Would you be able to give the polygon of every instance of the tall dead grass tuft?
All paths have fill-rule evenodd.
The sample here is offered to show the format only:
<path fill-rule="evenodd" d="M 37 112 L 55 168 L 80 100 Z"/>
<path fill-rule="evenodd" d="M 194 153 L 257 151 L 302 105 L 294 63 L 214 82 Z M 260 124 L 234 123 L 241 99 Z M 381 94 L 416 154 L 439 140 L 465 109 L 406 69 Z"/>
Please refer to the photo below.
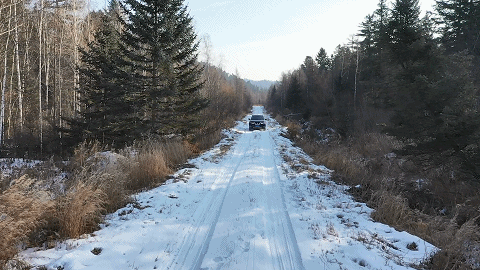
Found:
<path fill-rule="evenodd" d="M 111 212 L 124 206 L 128 200 L 128 193 L 125 189 L 125 184 L 127 180 L 127 173 L 124 166 L 121 165 L 128 162 L 125 157 L 118 163 L 109 165 L 104 167 L 97 164 L 90 164 L 90 166 L 86 166 L 75 172 L 71 185 L 71 190 L 76 189 L 72 186 L 78 185 L 78 183 L 83 183 L 97 188 L 103 192 L 105 196 L 103 204 L 104 207 L 107 212 Z"/>
<path fill-rule="evenodd" d="M 195 153 L 209 149 L 217 144 L 222 138 L 222 133 L 220 129 L 216 128 L 210 128 L 204 130 L 198 134 L 197 135 L 194 140 L 194 142 L 198 150 L 198 152 L 192 151 Z"/>
<path fill-rule="evenodd" d="M 101 152 L 103 148 L 99 142 L 97 141 L 92 142 L 88 142 L 84 141 L 74 150 L 74 154 L 72 159 L 70 165 L 73 170 L 78 169 L 80 169 L 85 166 L 88 159 L 93 156 L 97 153 Z"/>
<path fill-rule="evenodd" d="M 394 138 L 390 136 L 384 134 L 378 133 L 364 133 L 360 137 L 355 139 L 353 146 L 353 151 L 365 157 L 373 158 L 374 157 L 381 157 L 387 153 L 389 153 L 395 149 L 400 149 L 400 142 Z"/>
<path fill-rule="evenodd" d="M 300 135 L 301 129 L 301 125 L 296 122 L 292 121 L 287 121 L 285 126 L 287 127 L 288 134 L 287 134 L 289 139 L 293 140 L 297 138 L 298 135 Z"/>
<path fill-rule="evenodd" d="M 31 179 L 26 176 L 22 176 L 11 186 L 0 195 L 0 268 L 16 255 L 20 243 L 25 240 L 30 233 L 42 224 L 47 216 L 52 213 L 54 204 L 50 199 L 49 194 L 42 192 L 37 192 L 31 188 L 34 184 L 35 180 Z"/>
<path fill-rule="evenodd" d="M 371 203 L 374 207 L 375 211 L 371 215 L 374 220 L 384 223 L 389 224 L 396 227 L 403 228 L 408 228 L 412 226 L 413 214 L 412 210 L 409 208 L 407 200 L 400 195 L 395 194 L 391 192 L 383 190 L 380 190 L 373 193 Z"/>
<path fill-rule="evenodd" d="M 180 165 L 185 163 L 194 154 L 191 150 L 192 146 L 186 141 L 183 141 L 179 139 L 170 140 L 162 144 L 161 148 L 166 159 L 168 167 L 173 169 Z"/>
<path fill-rule="evenodd" d="M 127 190 L 136 191 L 157 185 L 173 172 L 167 165 L 167 160 L 164 154 L 162 145 L 157 143 L 145 142 L 139 149 L 137 153 L 129 158 L 129 163 L 123 165 L 127 166 L 126 170 L 129 172 L 125 183 L 125 187 Z"/>
<path fill-rule="evenodd" d="M 183 140 L 174 138 L 168 141 L 162 141 L 151 139 L 139 143 L 133 148 L 137 149 L 135 154 L 127 154 L 128 158 L 128 162 L 123 162 L 124 168 L 128 173 L 125 185 L 127 190 L 136 191 L 155 186 L 162 183 L 173 171 L 176 168 L 187 161 L 198 149 L 193 145 Z"/>
<path fill-rule="evenodd" d="M 349 148 L 341 146 L 332 147 L 328 146 L 319 146 L 315 155 L 314 158 L 317 163 L 322 164 L 340 174 L 344 177 L 351 179 L 357 178 L 365 172 L 362 168 L 360 163 L 355 160 L 355 154 L 350 151 Z"/>
<path fill-rule="evenodd" d="M 101 215 L 104 210 L 105 200 L 106 197 L 104 191 L 94 184 L 77 181 L 74 186 L 72 186 L 66 196 L 58 199 L 57 202 L 57 216 L 59 223 L 61 236 L 69 238 L 76 238 L 83 234 L 88 233 L 96 229 L 101 220 Z"/>
<path fill-rule="evenodd" d="M 433 238 L 433 242 L 443 248 L 432 257 L 428 265 L 432 269 L 461 270 L 480 269 L 480 231 L 478 225 L 476 225 L 480 216 L 470 220 L 458 228 L 454 222 L 443 224 L 443 226 L 436 226 L 432 236 Z M 441 227 L 445 230 L 437 230 Z"/>

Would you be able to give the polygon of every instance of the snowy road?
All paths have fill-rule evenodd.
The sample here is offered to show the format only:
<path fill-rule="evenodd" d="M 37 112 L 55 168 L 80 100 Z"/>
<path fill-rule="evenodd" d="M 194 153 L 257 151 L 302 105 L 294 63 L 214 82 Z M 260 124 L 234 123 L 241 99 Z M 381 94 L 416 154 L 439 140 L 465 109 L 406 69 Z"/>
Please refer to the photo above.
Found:
<path fill-rule="evenodd" d="M 211 187 L 212 192 L 200 204 L 195 213 L 195 223 L 181 236 L 182 240 L 179 251 L 175 255 L 173 262 L 165 269 L 292 269 L 303 269 L 301 258 L 289 217 L 287 213 L 279 181 L 279 175 L 272 151 L 273 142 L 268 132 L 248 132 L 239 138 L 231 156 L 224 161 L 228 164 L 222 171 Z"/>
<path fill-rule="evenodd" d="M 191 161 L 196 168 L 189 168 L 178 171 L 166 185 L 140 194 L 136 197 L 138 204 L 129 206 L 109 216 L 103 229 L 84 239 L 67 241 L 55 249 L 23 252 L 22 257 L 36 266 L 45 265 L 49 269 L 108 269 L 342 269 L 409 269 L 410 264 L 419 262 L 436 249 L 421 239 L 372 221 L 369 217 L 370 209 L 363 204 L 354 202 L 344 191 L 345 187 L 339 186 L 329 180 L 329 169 L 311 164 L 310 158 L 280 135 L 283 129 L 273 120 L 269 122 L 267 130 L 250 132 L 245 120 L 226 133 L 227 137 L 214 149 Z M 263 113 L 263 107 L 254 107 L 253 113 Z M 95 248 L 102 250 L 97 256 L 91 252 Z"/>

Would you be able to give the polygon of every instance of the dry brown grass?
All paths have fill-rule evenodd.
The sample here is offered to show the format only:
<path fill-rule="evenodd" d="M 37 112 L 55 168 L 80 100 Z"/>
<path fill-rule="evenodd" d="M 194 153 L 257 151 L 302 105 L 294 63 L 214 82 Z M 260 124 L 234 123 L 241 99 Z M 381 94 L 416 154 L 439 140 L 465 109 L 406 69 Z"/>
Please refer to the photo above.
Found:
<path fill-rule="evenodd" d="M 128 173 L 125 185 L 126 189 L 133 191 L 136 191 L 156 186 L 164 182 L 165 179 L 180 165 L 185 163 L 193 155 L 196 150 L 196 147 L 185 141 L 178 139 L 173 139 L 165 142 L 154 140 L 148 140 L 138 144 L 135 148 L 139 150 L 134 155 L 130 155 L 128 161 L 123 163 Z"/>
<path fill-rule="evenodd" d="M 195 145 L 198 150 L 197 154 L 198 153 L 205 150 L 209 149 L 218 143 L 222 138 L 221 130 L 219 129 L 212 128 L 204 130 L 201 133 L 196 136 L 195 141 Z"/>
<path fill-rule="evenodd" d="M 183 141 L 179 139 L 174 140 L 170 140 L 162 144 L 162 150 L 166 158 L 167 166 L 173 169 L 182 164 L 186 163 L 193 154 L 192 150 L 195 147 L 187 141 Z"/>
<path fill-rule="evenodd" d="M 167 165 L 167 161 L 161 148 L 151 148 L 149 149 L 143 149 L 136 155 L 132 158 L 128 169 L 129 173 L 125 184 L 125 188 L 132 191 L 141 190 L 145 188 L 152 187 L 158 184 L 167 176 L 173 172 Z"/>
<path fill-rule="evenodd" d="M 356 138 L 353 144 L 353 151 L 365 157 L 381 157 L 387 153 L 391 152 L 395 149 L 399 149 L 401 145 L 399 141 L 392 137 L 384 134 L 378 133 L 366 133 L 357 138 Z"/>
<path fill-rule="evenodd" d="M 373 193 L 371 203 L 375 210 L 371 215 L 374 220 L 400 228 L 406 228 L 412 226 L 413 215 L 413 211 L 409 208 L 407 200 L 400 195 L 388 191 L 382 190 Z"/>
<path fill-rule="evenodd" d="M 296 122 L 292 121 L 287 121 L 285 125 L 287 127 L 288 133 L 288 137 L 292 140 L 294 140 L 299 134 L 300 136 L 301 126 L 301 125 Z"/>
<path fill-rule="evenodd" d="M 359 162 L 355 159 L 355 155 L 348 148 L 344 147 L 339 147 L 331 148 L 327 146 L 325 147 L 318 147 L 319 151 L 315 154 L 314 158 L 318 163 L 322 164 L 349 179 L 357 178 L 358 176 L 363 174 L 364 171 Z"/>
<path fill-rule="evenodd" d="M 103 190 L 97 187 L 95 184 L 78 181 L 70 189 L 66 196 L 58 199 L 57 206 L 57 218 L 59 222 L 61 235 L 68 238 L 76 238 L 83 234 L 91 232 L 98 228 L 98 224 L 100 223 L 104 209 L 106 196 Z"/>
<path fill-rule="evenodd" d="M 45 193 L 35 192 L 31 188 L 35 180 L 22 175 L 22 177 L 16 180 L 14 184 L 0 195 L 0 269 L 9 260 L 13 258 L 18 251 L 19 244 L 26 239 L 29 234 L 43 223 L 46 217 L 52 213 L 54 204 L 49 198 L 49 194 Z"/>
<path fill-rule="evenodd" d="M 460 270 L 480 269 L 480 233 L 478 225 L 478 218 L 470 220 L 459 227 L 455 223 L 443 220 L 436 219 L 435 221 L 430 222 L 431 226 L 428 234 L 425 239 L 429 240 L 442 249 L 431 258 L 427 265 L 431 269 Z"/>
<path fill-rule="evenodd" d="M 102 221 L 102 217 L 105 212 L 112 212 L 123 206 L 131 200 L 129 196 L 140 190 L 153 187 L 163 183 L 172 172 L 194 155 L 213 146 L 221 140 L 221 129 L 226 127 L 227 123 L 234 123 L 231 119 L 222 119 L 220 126 L 213 124 L 209 131 L 197 135 L 198 140 L 193 140 L 194 144 L 182 139 L 162 140 L 146 140 L 122 151 L 118 154 L 112 153 L 100 153 L 105 149 L 97 142 L 80 144 L 75 150 L 74 155 L 68 168 L 70 175 L 66 183 L 67 191 L 52 195 L 45 191 L 41 191 L 42 187 L 32 185 L 36 181 L 26 177 L 15 180 L 15 184 L 10 186 L 6 185 L 0 193 L 0 269 L 7 264 L 16 264 L 11 260 L 17 254 L 19 245 L 40 245 L 45 244 L 49 247 L 54 247 L 56 241 L 60 238 L 75 238 L 98 229 L 98 224 Z M 48 174 L 42 178 L 49 178 Z"/>
<path fill-rule="evenodd" d="M 71 166 L 73 170 L 84 168 L 89 158 L 100 152 L 104 149 L 103 148 L 98 141 L 90 142 L 83 141 L 78 147 L 74 149 L 74 155 L 72 158 L 70 166 Z"/>
<path fill-rule="evenodd" d="M 127 159 L 122 159 L 116 164 L 112 164 L 105 167 L 100 167 L 96 164 L 91 164 L 88 166 L 82 168 L 82 170 L 76 171 L 70 184 L 70 190 L 74 190 L 73 186 L 82 183 L 87 184 L 102 190 L 105 196 L 103 206 L 107 212 L 112 212 L 119 208 L 123 207 L 128 201 L 128 192 L 125 188 L 125 184 L 128 176 L 126 169 L 123 163 L 127 163 Z"/>

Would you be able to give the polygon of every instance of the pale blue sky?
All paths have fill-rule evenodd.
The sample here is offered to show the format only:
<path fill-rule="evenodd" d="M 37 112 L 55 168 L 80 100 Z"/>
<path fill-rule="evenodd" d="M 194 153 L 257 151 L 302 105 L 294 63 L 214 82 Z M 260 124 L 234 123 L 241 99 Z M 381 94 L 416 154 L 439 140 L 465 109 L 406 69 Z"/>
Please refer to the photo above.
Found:
<path fill-rule="evenodd" d="M 364 19 L 366 15 L 370 14 L 377 8 L 378 0 L 231 0 L 185 0 L 194 19 L 195 27 L 199 37 L 209 34 L 213 46 L 212 51 L 214 56 L 213 63 L 220 66 L 228 72 L 233 74 L 237 71 L 242 78 L 257 80 L 279 80 L 282 73 L 299 67 L 306 56 L 314 57 L 321 47 L 325 48 L 328 54 L 332 54 L 337 45 L 347 43 L 350 36 L 358 33 L 359 25 Z M 422 12 L 433 9 L 434 0 L 420 0 Z"/>

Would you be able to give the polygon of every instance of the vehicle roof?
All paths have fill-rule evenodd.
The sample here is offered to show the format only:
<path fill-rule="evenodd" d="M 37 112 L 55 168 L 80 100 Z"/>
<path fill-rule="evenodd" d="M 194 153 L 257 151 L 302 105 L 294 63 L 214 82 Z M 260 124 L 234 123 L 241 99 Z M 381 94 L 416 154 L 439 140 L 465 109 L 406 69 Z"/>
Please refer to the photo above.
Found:
<path fill-rule="evenodd" d="M 257 115 L 259 114 L 255 115 L 252 115 L 251 119 L 254 120 L 263 120 L 264 118 L 264 116 L 262 115 Z"/>

